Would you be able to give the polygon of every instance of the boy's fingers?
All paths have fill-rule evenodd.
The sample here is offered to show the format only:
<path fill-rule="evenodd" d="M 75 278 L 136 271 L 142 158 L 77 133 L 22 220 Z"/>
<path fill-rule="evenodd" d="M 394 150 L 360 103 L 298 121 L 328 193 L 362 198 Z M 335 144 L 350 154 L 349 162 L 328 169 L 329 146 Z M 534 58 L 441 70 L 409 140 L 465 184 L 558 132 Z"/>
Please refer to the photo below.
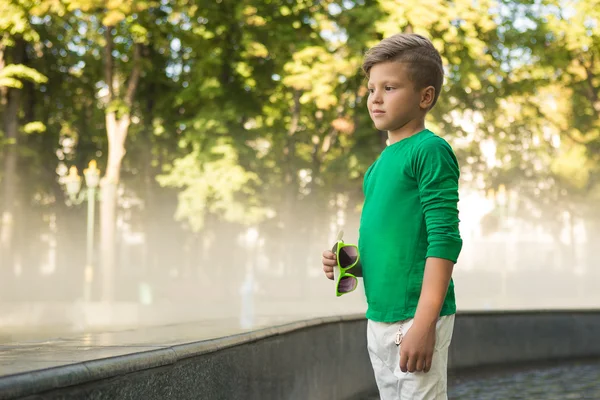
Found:
<path fill-rule="evenodd" d="M 420 372 L 424 370 L 425 360 L 423 357 L 419 357 L 416 362 L 416 366 L 415 371 Z"/>
<path fill-rule="evenodd" d="M 423 367 L 423 372 L 427 373 L 431 369 L 432 361 L 432 357 L 430 356 L 428 356 L 425 362 L 424 369 Z"/>
<path fill-rule="evenodd" d="M 322 261 L 323 265 L 331 266 L 332 267 L 336 265 L 337 265 L 336 257 L 334 253 L 328 250 L 327 250 L 323 252 L 322 257 Z"/>
<path fill-rule="evenodd" d="M 322 258 L 323 270 L 325 274 L 328 279 L 332 280 L 334 279 L 334 275 L 333 270 L 337 263 L 335 254 L 331 251 L 329 250 L 325 250 L 322 255 Z"/>
<path fill-rule="evenodd" d="M 335 260 L 335 254 L 329 250 L 327 250 L 323 252 L 322 256 L 327 259 L 331 259 Z"/>
<path fill-rule="evenodd" d="M 334 278 L 333 268 L 325 265 L 323 266 L 323 270 L 325 274 L 328 279 L 333 280 Z"/>
<path fill-rule="evenodd" d="M 400 355 L 400 368 L 402 372 L 406 373 L 407 371 L 408 356 L 406 352 L 402 352 L 401 350 Z"/>
<path fill-rule="evenodd" d="M 333 268 L 333 267 L 337 265 L 337 264 L 336 260 L 326 259 L 328 258 L 323 258 L 322 261 L 323 265 L 328 266 Z"/>
<path fill-rule="evenodd" d="M 412 373 L 415 372 L 416 368 L 416 359 L 413 355 L 412 357 L 409 357 L 407 364 L 407 370 Z"/>
<path fill-rule="evenodd" d="M 323 270 L 325 274 L 328 279 L 333 280 L 334 278 L 333 266 L 331 266 L 324 264 L 323 266 Z M 325 264 L 325 260 L 323 260 L 324 262 Z"/>

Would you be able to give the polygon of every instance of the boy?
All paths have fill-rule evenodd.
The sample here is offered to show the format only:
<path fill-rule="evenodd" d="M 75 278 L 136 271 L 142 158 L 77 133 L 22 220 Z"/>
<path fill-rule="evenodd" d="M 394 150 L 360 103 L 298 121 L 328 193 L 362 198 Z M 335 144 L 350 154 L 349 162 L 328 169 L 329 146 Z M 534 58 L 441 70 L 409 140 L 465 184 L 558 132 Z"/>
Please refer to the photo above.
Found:
<path fill-rule="evenodd" d="M 456 309 L 452 271 L 462 247 L 457 210 L 459 167 L 452 149 L 446 141 L 425 128 L 425 117 L 437 101 L 443 82 L 443 69 L 440 55 L 429 40 L 416 34 L 397 34 L 382 41 L 365 54 L 363 69 L 368 79 L 369 98 L 367 104 L 376 129 L 388 131 L 389 144 L 365 174 L 363 188 L 365 199 L 359 230 L 359 248 L 362 266 L 349 271 L 362 273 L 368 305 L 366 316 L 368 320 L 368 349 L 381 399 L 432 400 L 447 399 L 447 360 Z M 333 279 L 333 266 L 337 264 L 332 251 L 324 251 L 322 260 L 324 272 L 329 279 Z"/>

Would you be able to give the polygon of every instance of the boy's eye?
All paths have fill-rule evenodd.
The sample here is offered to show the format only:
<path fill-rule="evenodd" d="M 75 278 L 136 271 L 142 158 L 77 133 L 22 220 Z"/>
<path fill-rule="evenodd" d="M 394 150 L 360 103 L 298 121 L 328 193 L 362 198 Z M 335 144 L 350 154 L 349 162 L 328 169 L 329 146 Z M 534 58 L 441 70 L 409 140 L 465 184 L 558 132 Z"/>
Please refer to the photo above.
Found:
<path fill-rule="evenodd" d="M 387 91 L 393 90 L 394 88 L 390 86 L 386 86 L 385 89 Z"/>
<path fill-rule="evenodd" d="M 368 88 L 368 92 L 372 94 L 373 92 L 374 94 L 374 89 L 372 88 Z"/>

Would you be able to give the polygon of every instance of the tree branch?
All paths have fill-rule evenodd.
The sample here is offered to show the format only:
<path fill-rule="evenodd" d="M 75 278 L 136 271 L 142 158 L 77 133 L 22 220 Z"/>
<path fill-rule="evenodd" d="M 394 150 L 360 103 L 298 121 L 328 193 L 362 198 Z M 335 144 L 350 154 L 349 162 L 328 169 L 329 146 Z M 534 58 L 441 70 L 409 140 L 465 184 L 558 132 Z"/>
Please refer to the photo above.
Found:
<path fill-rule="evenodd" d="M 113 70 L 113 59 L 112 57 L 113 43 L 111 30 L 114 28 L 110 26 L 105 26 L 105 38 L 106 42 L 105 49 L 105 63 L 104 68 L 105 80 L 108 87 L 109 94 L 108 103 L 114 100 L 114 93 Z"/>
<path fill-rule="evenodd" d="M 581 64 L 586 72 L 586 81 L 588 85 L 588 92 L 586 97 L 591 101 L 592 107 L 596 113 L 596 117 L 600 117 L 600 100 L 598 92 L 593 83 L 595 76 L 593 72 L 594 64 L 594 56 L 592 52 L 591 65 L 588 67 L 585 61 L 581 55 L 578 58 L 579 63 Z"/>
<path fill-rule="evenodd" d="M 299 123 L 301 106 L 300 102 L 301 92 L 296 89 L 293 94 L 293 98 L 292 117 L 289 128 L 287 133 L 288 137 L 292 137 L 296 132 L 298 128 Z"/>
<path fill-rule="evenodd" d="M 582 139 L 577 138 L 571 134 L 568 130 L 562 127 L 548 116 L 539 108 L 541 107 L 534 107 L 537 111 L 538 115 L 539 115 L 543 118 L 542 119 L 550 123 L 556 127 L 559 131 L 573 141 L 573 142 L 586 146 L 590 143 Z"/>
<path fill-rule="evenodd" d="M 5 56 L 6 46 L 6 41 L 8 38 L 8 33 L 5 32 L 0 40 L 0 72 L 5 68 L 6 64 Z M 0 105 L 6 105 L 7 101 L 7 96 L 8 88 L 4 86 L 0 86 Z"/>
<path fill-rule="evenodd" d="M 579 139 L 575 137 L 570 133 L 567 131 L 560 132 L 565 135 L 574 142 L 582 145 L 586 146 L 590 143 L 580 139 Z"/>
<path fill-rule="evenodd" d="M 296 181 L 293 165 L 293 160 L 297 151 L 295 147 L 296 142 L 294 136 L 298 129 L 300 121 L 301 104 L 300 103 L 301 92 L 298 90 L 293 90 L 293 104 L 291 110 L 291 119 L 287 133 L 285 146 L 283 151 L 285 156 L 285 163 L 286 167 L 285 171 L 285 183 L 290 184 Z"/>
<path fill-rule="evenodd" d="M 136 90 L 140 79 L 141 73 L 141 56 L 142 44 L 135 44 L 134 48 L 133 63 L 133 68 L 127 85 L 127 89 L 126 94 L 124 100 L 126 104 L 130 107 L 132 106 Z"/>

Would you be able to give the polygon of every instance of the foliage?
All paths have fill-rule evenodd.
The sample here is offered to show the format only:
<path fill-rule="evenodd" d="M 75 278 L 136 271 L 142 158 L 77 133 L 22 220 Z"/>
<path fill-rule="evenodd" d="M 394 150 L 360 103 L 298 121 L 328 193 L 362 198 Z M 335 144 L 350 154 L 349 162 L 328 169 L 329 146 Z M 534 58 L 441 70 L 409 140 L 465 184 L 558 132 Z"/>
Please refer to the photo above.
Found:
<path fill-rule="evenodd" d="M 503 185 L 531 200 L 528 207 L 544 210 L 544 218 L 554 219 L 561 207 L 573 208 L 598 195 L 600 180 L 600 2 L 570 0 L 477 0 L 401 2 L 393 0 L 310 0 L 282 2 L 249 0 L 233 1 L 111 1 L 85 0 L 55 1 L 0 0 L 0 86 L 3 91 L 0 115 L 7 113 L 5 90 L 21 90 L 25 95 L 19 110 L 23 181 L 31 182 L 25 192 L 29 203 L 52 204 L 64 196 L 53 173 L 74 164 L 81 170 L 89 160 L 98 158 L 101 170 L 106 171 L 108 152 L 106 114 L 115 111 L 117 118 L 129 115 L 131 123 L 125 145 L 127 152 L 121 167 L 124 187 L 148 203 L 178 191 L 175 217 L 197 232 L 214 228 L 207 220 L 243 225 L 259 224 L 275 237 L 292 225 L 295 232 L 310 234 L 337 208 L 342 197 L 348 214 L 360 210 L 362 175 L 384 146 L 385 136 L 375 131 L 366 111 L 365 82 L 360 67 L 363 52 L 383 37 L 402 31 L 421 33 L 430 38 L 443 56 L 447 78 L 438 104 L 429 117 L 429 125 L 454 145 L 462 167 L 464 185 L 483 191 Z M 114 97 L 108 97 L 105 66 L 106 29 L 113 41 L 112 58 Z M 127 102 L 127 87 L 139 61 L 140 81 L 132 102 Z M 13 63 L 13 51 L 18 40 L 25 41 L 26 55 L 24 63 Z M 0 131 L 0 149 L 8 143 Z"/>

